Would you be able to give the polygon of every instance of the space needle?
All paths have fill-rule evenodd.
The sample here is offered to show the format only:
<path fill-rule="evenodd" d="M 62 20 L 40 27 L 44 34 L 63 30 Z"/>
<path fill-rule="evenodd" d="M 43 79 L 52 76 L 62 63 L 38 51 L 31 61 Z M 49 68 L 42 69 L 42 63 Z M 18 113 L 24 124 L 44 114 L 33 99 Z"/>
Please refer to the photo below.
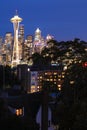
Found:
<path fill-rule="evenodd" d="M 13 23 L 14 33 L 14 43 L 13 48 L 12 61 L 12 66 L 17 66 L 19 64 L 20 60 L 19 55 L 19 51 L 18 38 L 18 36 L 19 24 L 22 20 L 23 19 L 18 16 L 17 12 L 16 10 L 16 15 L 9 20 Z"/>

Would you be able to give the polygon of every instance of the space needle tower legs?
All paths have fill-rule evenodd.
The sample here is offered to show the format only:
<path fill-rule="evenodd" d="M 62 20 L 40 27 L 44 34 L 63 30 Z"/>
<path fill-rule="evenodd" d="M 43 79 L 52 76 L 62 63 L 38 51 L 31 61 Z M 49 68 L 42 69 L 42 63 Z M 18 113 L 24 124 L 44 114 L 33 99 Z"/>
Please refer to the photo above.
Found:
<path fill-rule="evenodd" d="M 21 18 L 17 15 L 17 11 L 16 14 L 12 19 L 11 17 L 10 21 L 13 23 L 14 31 L 14 42 L 13 49 L 12 62 L 12 66 L 17 66 L 18 65 L 20 61 L 19 56 L 19 51 L 18 38 L 18 36 L 19 24 L 22 20 L 22 18 Z"/>

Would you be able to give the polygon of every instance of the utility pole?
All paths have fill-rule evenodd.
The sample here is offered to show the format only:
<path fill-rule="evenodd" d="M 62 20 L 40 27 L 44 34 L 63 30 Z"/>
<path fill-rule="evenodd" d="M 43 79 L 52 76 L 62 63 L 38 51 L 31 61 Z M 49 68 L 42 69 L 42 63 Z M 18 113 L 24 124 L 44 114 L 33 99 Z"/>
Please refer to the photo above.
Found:
<path fill-rule="evenodd" d="M 42 116 L 41 125 L 41 130 L 48 130 L 48 90 L 43 90 L 42 93 L 42 105 L 41 118 Z"/>
<path fill-rule="evenodd" d="M 3 64 L 3 89 L 5 89 L 5 66 Z"/>

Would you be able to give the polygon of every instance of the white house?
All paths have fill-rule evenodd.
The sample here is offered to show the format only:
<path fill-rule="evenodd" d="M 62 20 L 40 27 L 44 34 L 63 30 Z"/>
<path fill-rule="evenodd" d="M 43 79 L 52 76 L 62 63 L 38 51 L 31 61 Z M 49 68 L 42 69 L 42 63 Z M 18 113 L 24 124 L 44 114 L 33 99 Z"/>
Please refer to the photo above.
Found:
<path fill-rule="evenodd" d="M 48 130 L 54 130 L 54 128 L 51 121 L 51 110 L 49 106 L 48 109 Z M 41 130 L 41 107 L 40 107 L 36 117 L 36 122 L 40 124 L 40 130 Z"/>

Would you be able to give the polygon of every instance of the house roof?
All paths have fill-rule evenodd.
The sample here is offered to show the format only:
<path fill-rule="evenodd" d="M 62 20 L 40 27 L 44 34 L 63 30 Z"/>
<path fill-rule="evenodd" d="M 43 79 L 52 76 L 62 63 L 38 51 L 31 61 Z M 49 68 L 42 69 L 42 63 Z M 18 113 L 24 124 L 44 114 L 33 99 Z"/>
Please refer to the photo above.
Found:
<path fill-rule="evenodd" d="M 8 105 L 13 108 L 17 108 L 16 109 L 24 107 L 26 112 L 30 113 L 32 116 L 36 116 L 37 113 L 41 104 L 41 101 L 42 97 L 41 99 L 42 94 L 40 93 L 34 93 L 32 94 L 26 94 L 18 96 L 12 96 L 8 97 Z"/>

